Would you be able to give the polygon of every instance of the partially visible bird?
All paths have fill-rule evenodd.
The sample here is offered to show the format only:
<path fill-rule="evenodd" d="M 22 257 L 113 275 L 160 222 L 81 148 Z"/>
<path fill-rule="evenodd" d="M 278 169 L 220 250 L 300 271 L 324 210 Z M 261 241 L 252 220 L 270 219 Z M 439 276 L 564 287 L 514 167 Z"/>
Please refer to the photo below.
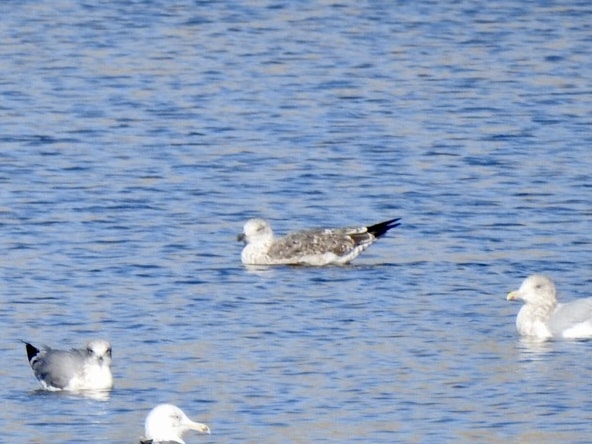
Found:
<path fill-rule="evenodd" d="M 516 325 L 518 332 L 522 335 L 540 339 L 559 338 L 592 338 L 592 297 L 579 299 L 562 304 L 557 301 L 555 284 L 548 276 L 534 274 L 525 279 L 518 290 L 510 292 L 507 296 L 507 300 L 521 300 L 525 303 L 521 308 L 516 319 Z"/>
<path fill-rule="evenodd" d="M 190 420 L 181 409 L 171 404 L 160 404 L 152 409 L 145 419 L 145 440 L 140 441 L 140 444 L 185 444 L 182 437 L 185 431 L 192 430 L 209 434 L 210 430 L 207 425 Z"/>
<path fill-rule="evenodd" d="M 45 347 L 41 350 L 25 341 L 28 359 L 35 375 L 44 389 L 52 391 L 65 390 L 71 391 L 90 390 L 107 390 L 112 388 L 113 382 L 111 370 L 112 352 L 110 343 L 104 340 L 91 340 L 83 349 L 59 350 Z"/>
<path fill-rule="evenodd" d="M 283 264 L 321 266 L 333 264 L 340 265 L 349 263 L 376 241 L 380 237 L 391 229 L 400 225 L 400 217 L 369 226 L 346 228 L 324 229 L 312 229 L 291 233 L 284 237 L 276 239 L 268 222 L 259 218 L 254 218 L 246 222 L 243 233 L 238 236 L 238 240 L 245 243 L 241 256 L 242 263 L 248 265 L 279 265 Z"/>

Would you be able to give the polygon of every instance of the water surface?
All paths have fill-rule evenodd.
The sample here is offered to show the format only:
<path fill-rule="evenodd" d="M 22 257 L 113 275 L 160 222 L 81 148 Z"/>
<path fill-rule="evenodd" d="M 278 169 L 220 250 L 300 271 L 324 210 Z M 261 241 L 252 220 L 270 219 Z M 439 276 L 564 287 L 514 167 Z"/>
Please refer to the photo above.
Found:
<path fill-rule="evenodd" d="M 115 2 L 99 4 L 63 0 L 1 3 L 0 243 L 0 318 L 4 333 L 0 393 L 5 402 L 0 421 L 1 440 L 17 443 L 138 442 L 148 410 L 159 402 L 172 402 L 212 428 L 212 436 L 186 435 L 186 442 L 302 443 L 537 442 L 588 442 L 590 433 L 589 341 L 532 343 L 518 339 L 513 322 L 520 305 L 507 303 L 504 295 L 530 273 L 543 272 L 553 276 L 563 299 L 590 296 L 592 91 L 591 6 L 586 2 L 455 2 L 250 2 Z M 349 266 L 318 269 L 305 267 L 244 268 L 236 235 L 253 215 L 268 218 L 278 234 L 301 228 L 366 224 L 401 216 L 403 223 Z M 39 391 L 20 340 L 73 348 L 96 336 L 113 343 L 115 387 L 107 401 Z"/>

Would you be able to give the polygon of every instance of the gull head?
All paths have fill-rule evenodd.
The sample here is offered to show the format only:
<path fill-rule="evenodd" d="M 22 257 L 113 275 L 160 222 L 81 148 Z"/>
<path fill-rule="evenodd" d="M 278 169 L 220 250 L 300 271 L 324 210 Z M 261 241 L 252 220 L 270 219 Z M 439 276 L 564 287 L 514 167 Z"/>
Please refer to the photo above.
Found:
<path fill-rule="evenodd" d="M 553 306 L 557 303 L 555 286 L 552 280 L 547 276 L 535 274 L 530 276 L 524 280 L 519 289 L 511 292 L 507 296 L 507 300 L 522 300 L 526 304 L 531 304 L 535 306 Z"/>
<path fill-rule="evenodd" d="M 90 340 L 86 346 L 86 350 L 87 356 L 97 360 L 100 363 L 105 365 L 110 366 L 112 357 L 112 350 L 111 346 L 109 342 L 105 340 Z"/>
<path fill-rule="evenodd" d="M 173 442 L 181 444 L 185 444 L 181 436 L 188 430 L 194 430 L 201 433 L 210 433 L 210 429 L 207 425 L 195 422 L 189 419 L 181 409 L 171 404 L 161 404 L 153 408 L 148 415 L 145 422 L 145 434 L 147 439 L 151 440 L 155 443 L 162 442 Z"/>
<path fill-rule="evenodd" d="M 243 233 L 239 234 L 237 240 L 246 243 L 244 244 L 254 243 L 258 244 L 263 243 L 270 243 L 273 239 L 273 232 L 268 222 L 259 218 L 255 218 L 247 221 L 244 226 Z"/>

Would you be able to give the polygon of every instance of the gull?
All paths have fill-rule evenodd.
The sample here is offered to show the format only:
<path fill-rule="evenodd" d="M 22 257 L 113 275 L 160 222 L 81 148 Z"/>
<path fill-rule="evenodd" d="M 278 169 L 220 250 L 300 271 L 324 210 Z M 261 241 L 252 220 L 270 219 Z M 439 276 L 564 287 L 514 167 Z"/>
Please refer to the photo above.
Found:
<path fill-rule="evenodd" d="M 140 441 L 140 444 L 161 444 L 168 443 L 185 444 L 181 436 L 188 430 L 194 430 L 203 433 L 210 434 L 210 430 L 207 425 L 190 420 L 181 409 L 171 404 L 160 404 L 152 409 L 145 419 L 145 431 L 146 439 Z"/>
<path fill-rule="evenodd" d="M 592 298 L 583 298 L 562 304 L 557 301 L 555 284 L 548 276 L 534 274 L 525 279 L 518 290 L 510 292 L 506 299 L 511 301 L 521 299 L 524 303 L 516 317 L 516 325 L 518 332 L 522 335 L 539 339 L 562 338 L 592 338 Z"/>
<path fill-rule="evenodd" d="M 29 362 L 34 373 L 44 389 L 51 391 L 65 390 L 69 391 L 92 390 L 107 390 L 112 388 L 113 384 L 111 369 L 111 345 L 106 340 L 92 340 L 87 343 L 86 347 L 81 349 L 60 350 L 44 347 L 42 351 L 29 343 L 25 342 Z"/>
<path fill-rule="evenodd" d="M 237 239 L 245 243 L 241 256 L 242 263 L 246 265 L 278 265 L 282 264 L 322 266 L 331 264 L 340 265 L 349 263 L 389 230 L 400 225 L 400 218 L 392 219 L 369 226 L 346 228 L 324 229 L 312 229 L 295 232 L 281 238 L 275 238 L 272 229 L 268 222 L 260 218 L 255 218 L 247 221 L 242 232 Z"/>

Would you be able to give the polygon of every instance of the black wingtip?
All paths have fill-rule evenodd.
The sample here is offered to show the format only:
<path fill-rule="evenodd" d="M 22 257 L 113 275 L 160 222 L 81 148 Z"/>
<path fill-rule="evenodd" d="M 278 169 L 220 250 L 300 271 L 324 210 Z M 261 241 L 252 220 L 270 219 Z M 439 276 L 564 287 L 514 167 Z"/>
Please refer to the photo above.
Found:
<path fill-rule="evenodd" d="M 23 342 L 25 343 L 26 347 L 27 354 L 29 362 L 41 351 L 29 343 L 24 341 Z"/>
<path fill-rule="evenodd" d="M 391 229 L 396 227 L 400 225 L 401 218 L 396 218 L 389 220 L 367 227 L 368 232 L 372 234 L 377 238 L 381 237 L 383 235 Z"/>

